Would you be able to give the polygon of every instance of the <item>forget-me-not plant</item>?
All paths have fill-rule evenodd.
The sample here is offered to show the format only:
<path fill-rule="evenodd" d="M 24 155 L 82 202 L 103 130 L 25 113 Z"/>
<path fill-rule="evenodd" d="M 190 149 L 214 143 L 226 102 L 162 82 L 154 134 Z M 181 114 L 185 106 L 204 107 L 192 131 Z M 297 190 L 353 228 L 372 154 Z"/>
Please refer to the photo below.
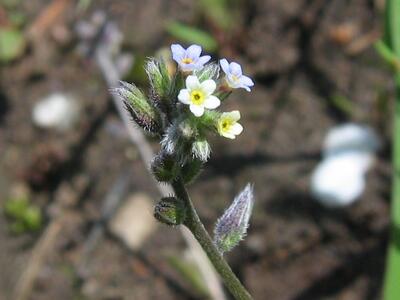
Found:
<path fill-rule="evenodd" d="M 214 232 L 214 236 L 212 240 L 200 220 L 187 192 L 185 185 L 193 182 L 211 155 L 211 147 L 208 141 L 210 136 L 216 134 L 229 139 L 235 139 L 244 129 L 238 122 L 241 116 L 238 110 L 228 112 L 218 111 L 235 88 L 243 88 L 249 91 L 254 84 L 250 78 L 242 74 L 242 69 L 239 64 L 222 59 L 219 63 L 209 62 L 211 57 L 207 55 L 201 56 L 202 48 L 197 45 L 191 45 L 186 49 L 175 43 L 171 46 L 172 58 L 179 66 L 173 73 L 163 60 L 152 58 L 145 65 L 150 84 L 150 90 L 147 96 L 135 85 L 124 82 L 114 90 L 123 100 L 134 122 L 146 132 L 160 140 L 160 150 L 151 163 L 151 171 L 157 180 L 171 185 L 175 194 L 161 199 L 155 207 L 154 214 L 159 221 L 170 226 L 184 225 L 190 230 L 201 245 L 235 299 L 251 299 L 250 295 L 232 271 L 223 257 L 223 253 L 232 250 L 244 237 L 248 228 L 253 202 L 253 189 L 250 184 L 236 197 L 232 204 L 217 222 Z"/>

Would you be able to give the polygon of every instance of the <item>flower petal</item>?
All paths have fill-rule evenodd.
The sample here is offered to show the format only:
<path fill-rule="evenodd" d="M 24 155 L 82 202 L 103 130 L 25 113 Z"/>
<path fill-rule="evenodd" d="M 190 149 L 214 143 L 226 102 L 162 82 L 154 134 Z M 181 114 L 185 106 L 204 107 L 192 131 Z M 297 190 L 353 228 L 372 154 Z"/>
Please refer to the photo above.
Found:
<path fill-rule="evenodd" d="M 190 107 L 189 106 L 191 112 L 197 117 L 199 117 L 203 115 L 204 111 L 204 107 L 199 105 L 195 105 L 191 104 Z"/>
<path fill-rule="evenodd" d="M 247 86 L 251 87 L 254 86 L 254 83 L 250 77 L 243 75 L 240 78 L 240 83 Z"/>
<path fill-rule="evenodd" d="M 207 97 L 204 102 L 204 107 L 208 109 L 213 109 L 217 108 L 220 104 L 221 103 L 219 99 L 215 96 L 211 95 Z"/>
<path fill-rule="evenodd" d="M 243 85 L 238 86 L 238 88 L 242 88 L 246 90 L 247 92 L 251 92 L 251 90 L 248 86 L 241 84 Z"/>
<path fill-rule="evenodd" d="M 186 51 L 181 45 L 177 44 L 173 44 L 171 45 L 171 49 L 172 55 L 174 60 L 178 62 L 181 61 L 184 56 Z"/>
<path fill-rule="evenodd" d="M 231 64 L 230 62 L 230 69 L 231 73 L 237 77 L 240 77 L 242 74 L 242 70 L 241 66 L 237 63 L 236 62 L 232 62 Z"/>
<path fill-rule="evenodd" d="M 199 81 L 197 77 L 198 76 L 190 75 L 189 75 L 186 80 L 186 87 L 190 90 L 198 89 L 201 86 Z"/>
<path fill-rule="evenodd" d="M 181 89 L 178 96 L 178 100 L 184 104 L 190 104 L 190 95 L 188 89 Z"/>
<path fill-rule="evenodd" d="M 199 58 L 202 51 L 202 50 L 201 46 L 197 45 L 191 45 L 191 46 L 187 48 L 186 52 L 187 56 L 193 59 L 193 60 L 197 60 Z"/>
<path fill-rule="evenodd" d="M 231 139 L 235 139 L 236 137 L 235 135 L 229 132 L 220 132 L 221 135 L 227 138 Z"/>
<path fill-rule="evenodd" d="M 233 74 L 228 74 L 226 77 L 226 81 L 229 87 L 234 88 L 238 88 L 242 85 L 240 85 L 240 81 L 239 81 L 236 76 L 236 80 Z"/>
<path fill-rule="evenodd" d="M 227 60 L 225 59 L 221 59 L 220 62 L 221 67 L 224 72 L 224 73 L 228 75 L 230 72 L 229 64 Z"/>
<path fill-rule="evenodd" d="M 202 91 L 206 93 L 207 96 L 212 94 L 215 90 L 216 88 L 216 84 L 214 80 L 209 79 L 204 81 L 200 84 L 201 86 Z"/>
<path fill-rule="evenodd" d="M 243 126 L 241 124 L 237 123 L 233 124 L 235 125 L 232 125 L 230 132 L 231 133 L 235 135 L 239 135 L 243 130 Z"/>
<path fill-rule="evenodd" d="M 236 122 L 236 121 L 240 120 L 241 116 L 239 111 L 237 110 L 233 110 L 235 111 L 232 111 L 226 114 L 231 118 Z"/>
<path fill-rule="evenodd" d="M 179 66 L 183 72 L 191 72 L 197 68 L 197 65 L 193 63 L 187 64 L 183 63 L 180 61 L 178 62 Z"/>
<path fill-rule="evenodd" d="M 190 69 L 194 71 L 198 71 L 202 69 L 203 69 L 205 63 L 209 61 L 212 58 L 209 56 L 204 56 L 200 57 L 194 64 L 193 62 L 193 67 Z"/>
<path fill-rule="evenodd" d="M 208 62 L 211 58 L 211 56 L 207 55 L 203 56 L 202 56 L 199 58 L 197 63 L 201 65 L 202 66 Z"/>

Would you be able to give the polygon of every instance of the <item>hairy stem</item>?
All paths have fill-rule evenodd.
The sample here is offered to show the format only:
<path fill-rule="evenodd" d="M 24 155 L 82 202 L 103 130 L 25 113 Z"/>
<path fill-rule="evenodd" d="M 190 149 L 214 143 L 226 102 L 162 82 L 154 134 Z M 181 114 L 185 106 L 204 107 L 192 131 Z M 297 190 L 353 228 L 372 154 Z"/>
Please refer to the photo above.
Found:
<path fill-rule="evenodd" d="M 192 233 L 207 254 L 210 260 L 221 277 L 224 283 L 233 296 L 238 300 L 251 300 L 252 298 L 249 293 L 236 276 L 215 246 L 199 217 L 196 211 L 184 185 L 181 179 L 178 179 L 171 184 L 177 197 L 184 201 L 187 208 L 187 216 L 184 223 L 186 226 Z"/>
<path fill-rule="evenodd" d="M 398 69 L 395 74 L 396 90 L 396 97 L 393 136 L 393 168 L 391 220 L 391 234 L 388 252 L 384 286 L 384 300 L 395 300 L 400 299 L 400 134 L 400 72 Z M 386 42 L 396 58 L 400 60 L 400 0 L 387 0 L 386 5 L 386 30 L 385 34 Z"/>

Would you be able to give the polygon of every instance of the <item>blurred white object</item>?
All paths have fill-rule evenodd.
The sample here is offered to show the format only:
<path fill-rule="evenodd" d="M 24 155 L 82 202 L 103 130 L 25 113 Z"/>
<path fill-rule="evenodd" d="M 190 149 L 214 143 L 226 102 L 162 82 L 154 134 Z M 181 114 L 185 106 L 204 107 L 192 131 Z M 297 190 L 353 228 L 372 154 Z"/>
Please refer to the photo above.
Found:
<path fill-rule="evenodd" d="M 324 145 L 323 161 L 318 164 L 311 178 L 311 190 L 314 197 L 322 204 L 329 207 L 340 207 L 349 205 L 358 199 L 365 189 L 365 176 L 367 172 L 373 164 L 375 152 L 379 149 L 380 142 L 375 133 L 368 127 L 350 123 L 349 124 L 341 125 L 330 130 L 325 138 Z"/>
<path fill-rule="evenodd" d="M 373 156 L 366 153 L 362 154 L 355 152 L 349 152 L 332 156 L 323 160 L 316 168 L 312 176 L 311 183 L 313 195 L 323 204 L 330 207 L 341 206 L 345 206 L 350 204 L 356 200 L 362 193 L 365 187 L 365 181 L 364 174 L 368 169 L 372 162 Z"/>
<path fill-rule="evenodd" d="M 71 129 L 78 119 L 80 110 L 79 107 L 78 102 L 72 98 L 64 94 L 60 93 L 54 93 L 43 99 L 38 102 L 34 107 L 32 113 L 32 117 L 34 124 L 40 127 L 45 128 L 52 128 L 63 131 Z"/>
<path fill-rule="evenodd" d="M 348 124 L 340 125 L 335 127 L 330 130 L 325 138 L 323 146 L 323 153 L 324 157 L 344 151 L 354 150 L 357 151 L 365 151 L 373 153 L 379 149 L 380 143 L 379 139 L 372 129 L 366 126 L 362 126 L 352 123 L 346 123 Z"/>

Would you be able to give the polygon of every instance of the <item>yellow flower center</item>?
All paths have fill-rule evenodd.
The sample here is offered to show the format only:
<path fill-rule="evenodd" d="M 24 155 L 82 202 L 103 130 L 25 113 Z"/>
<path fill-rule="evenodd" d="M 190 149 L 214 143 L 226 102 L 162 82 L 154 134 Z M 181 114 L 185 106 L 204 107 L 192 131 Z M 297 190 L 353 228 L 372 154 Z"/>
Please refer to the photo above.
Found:
<path fill-rule="evenodd" d="M 183 58 L 181 62 L 185 64 L 189 64 L 193 62 L 194 61 L 190 58 Z"/>
<path fill-rule="evenodd" d="M 222 118 L 219 122 L 219 131 L 221 132 L 225 132 L 225 133 L 230 131 L 233 124 L 235 123 L 233 119 L 229 118 L 225 117 L 227 118 Z"/>
<path fill-rule="evenodd" d="M 196 105 L 200 105 L 204 103 L 205 97 L 204 93 L 200 90 L 193 90 L 190 95 L 191 101 L 192 103 Z"/>
<path fill-rule="evenodd" d="M 240 78 L 235 75 L 232 75 L 232 78 L 234 82 L 237 82 L 239 79 Z"/>

